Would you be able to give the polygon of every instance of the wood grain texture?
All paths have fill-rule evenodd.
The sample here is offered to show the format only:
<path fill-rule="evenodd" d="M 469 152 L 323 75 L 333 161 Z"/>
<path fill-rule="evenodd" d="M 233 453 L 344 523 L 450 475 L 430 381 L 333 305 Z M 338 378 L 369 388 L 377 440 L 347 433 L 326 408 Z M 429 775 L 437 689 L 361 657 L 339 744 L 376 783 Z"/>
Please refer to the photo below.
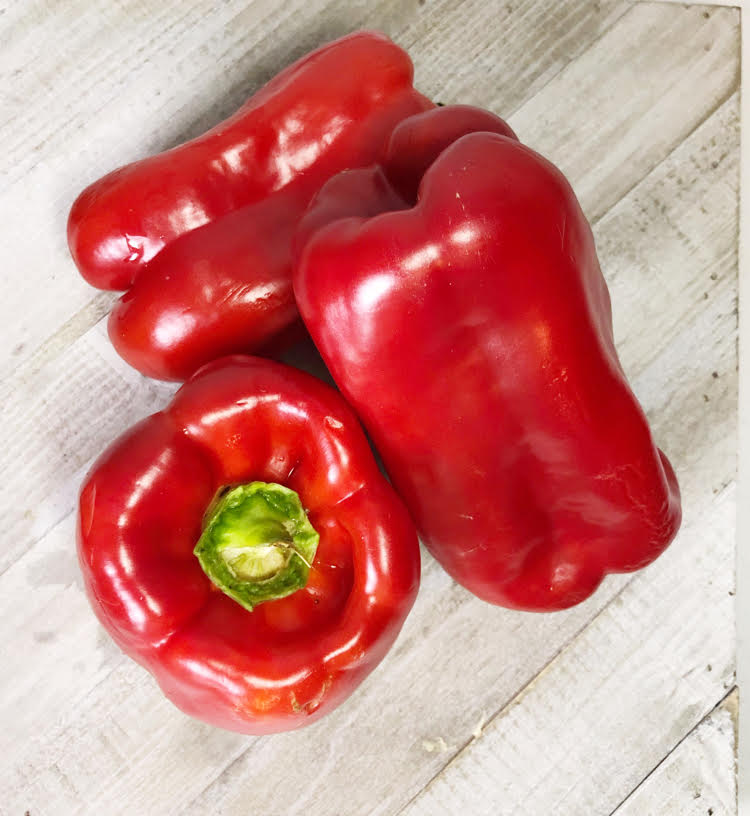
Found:
<path fill-rule="evenodd" d="M 697 726 L 677 746 L 618 808 L 612 816 L 698 816 L 730 814 L 735 812 L 737 794 L 736 767 L 736 733 L 739 696 L 736 688 Z"/>
<path fill-rule="evenodd" d="M 10 243 L 13 281 L 41 294 L 31 308 L 16 294 L 0 305 L 7 329 L 1 398 L 6 411 L 0 441 L 6 538 L 0 553 L 0 813 L 205 813 L 332 814 L 430 812 L 436 790 L 450 790 L 455 809 L 474 813 L 466 782 L 482 766 L 500 778 L 516 769 L 507 797 L 498 786 L 482 789 L 497 813 L 610 813 L 687 736 L 733 685 L 733 491 L 736 418 L 736 302 L 738 13 L 652 4 L 563 2 L 545 16 L 546 3 L 427 2 L 361 4 L 225 4 L 210 14 L 199 1 L 168 12 L 137 2 L 92 11 L 86 4 L 20 4 L 7 12 L 0 66 L 2 75 L 32 54 L 36 60 L 14 87 L 17 115 L 0 130 L 14 146 L 2 171 L 11 182 L 0 198 L 13 226 L 0 239 Z M 587 604 L 557 616 L 526 615 L 487 607 L 456 586 L 426 557 L 421 595 L 393 652 L 346 705 L 321 723 L 295 734 L 257 740 L 217 731 L 183 717 L 163 699 L 149 676 L 119 653 L 99 629 L 80 590 L 73 551 L 73 505 L 81 474 L 104 445 L 135 419 L 162 406 L 174 388 L 136 375 L 114 355 L 99 321 L 111 297 L 80 289 L 60 238 L 65 209 L 84 177 L 198 132 L 236 107 L 254 86 L 316 42 L 363 24 L 382 27 L 410 48 L 421 88 L 445 101 L 471 101 L 507 114 L 523 139 L 564 166 L 594 221 L 597 243 L 613 296 L 617 339 L 626 370 L 680 476 L 686 511 L 685 529 L 666 556 L 637 578 L 612 577 Z M 45 136 L 36 165 L 29 134 Z M 502 740 L 507 722 L 514 722 L 518 745 Z M 561 719 L 573 724 L 567 738 L 559 735 Z M 472 735 L 483 718 L 488 725 L 479 740 Z M 71 67 L 64 79 L 54 67 Z"/>
<path fill-rule="evenodd" d="M 606 31 L 596 44 L 562 71 L 516 112 L 512 120 L 519 137 L 553 160 L 570 177 L 576 179 L 575 190 L 587 215 L 596 220 L 646 172 L 705 118 L 704 100 L 711 99 L 715 110 L 737 88 L 739 82 L 738 29 L 726 23 L 738 20 L 737 11 L 726 9 L 708 11 L 697 7 L 677 9 L 658 3 L 635 4 L 621 20 Z M 584 107 L 576 116 L 572 109 L 577 105 Z M 700 102 L 693 89 L 701 87 Z"/>

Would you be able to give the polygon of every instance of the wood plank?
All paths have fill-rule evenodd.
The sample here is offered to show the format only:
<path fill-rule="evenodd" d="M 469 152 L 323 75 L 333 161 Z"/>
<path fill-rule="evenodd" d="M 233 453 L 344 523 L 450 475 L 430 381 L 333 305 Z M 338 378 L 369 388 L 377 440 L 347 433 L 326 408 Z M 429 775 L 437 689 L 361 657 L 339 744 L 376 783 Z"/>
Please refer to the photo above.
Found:
<path fill-rule="evenodd" d="M 575 191 L 588 217 L 596 220 L 633 185 L 633 177 L 639 178 L 704 120 L 706 113 L 722 104 L 739 86 L 739 11 L 726 8 L 707 11 L 697 7 L 679 8 L 658 3 L 639 3 L 604 34 L 591 49 L 569 65 L 512 116 L 512 124 L 521 139 L 556 163 L 575 183 Z M 586 116 L 572 116 L 572 109 L 579 105 L 590 114 Z M 617 113 L 617 108 L 624 105 L 628 113 L 627 120 Z"/>
<path fill-rule="evenodd" d="M 678 4 L 682 6 L 688 5 L 703 6 L 734 7 L 742 10 L 743 0 L 734 0 L 734 3 L 730 0 L 650 0 L 653 2 L 660 2 L 668 4 Z M 641 2 L 641 0 L 631 0 L 631 2 Z"/>
<path fill-rule="evenodd" d="M 113 296 L 96 292 L 79 278 L 65 246 L 65 223 L 69 206 L 83 186 L 118 165 L 164 149 L 204 131 L 236 109 L 258 87 L 289 62 L 322 42 L 364 26 L 381 28 L 409 47 L 418 67 L 417 80 L 427 92 L 465 101 L 472 99 L 478 74 L 487 88 L 496 86 L 503 92 L 502 107 L 516 106 L 629 8 L 625 0 L 605 0 L 594 15 L 586 0 L 562 3 L 541 28 L 538 24 L 547 7 L 543 0 L 518 0 L 513 6 L 499 1 L 470 0 L 462 6 L 450 0 L 421 5 L 417 0 L 375 0 L 367 4 L 330 0 L 294 0 L 280 4 L 273 0 L 234 0 L 216 5 L 194 0 L 174 6 L 145 2 L 91 4 L 83 0 L 57 4 L 32 0 L 9 5 L 0 21 L 0 71 L 5 115 L 0 123 L 0 139 L 5 147 L 0 164 L 2 184 L 0 250 L 14 279 L 0 305 L 6 340 L 0 351 L 0 378 L 30 359 L 37 368 L 90 327 L 108 308 Z M 495 26 L 514 35 L 510 47 L 488 33 L 484 21 L 489 13 Z M 519 72 L 520 58 L 533 42 L 533 52 Z M 481 71 L 473 62 L 481 57 Z"/>
<path fill-rule="evenodd" d="M 643 816 L 648 813 L 663 816 L 730 816 L 737 812 L 736 747 L 736 733 L 739 696 L 736 688 L 669 754 L 649 776 L 617 809 L 611 816 Z"/>
<path fill-rule="evenodd" d="M 630 10 L 630 3 L 612 2 L 570 2 L 554 3 L 505 2 L 501 0 L 431 0 L 423 4 L 423 12 L 398 37 L 415 60 L 417 85 L 437 101 L 478 105 L 491 109 L 506 119 L 536 94 L 567 65 L 578 58 L 608 31 Z"/>
<path fill-rule="evenodd" d="M 0 383 L 0 399 L 4 407 L 4 421 L 0 427 L 0 444 L 4 489 L 0 495 L 0 512 L 7 521 L 7 537 L 0 555 L 0 573 L 73 509 L 78 488 L 90 463 L 119 432 L 144 416 L 162 407 L 176 387 L 142 377 L 117 357 L 108 341 L 103 323 L 82 337 L 63 354 L 30 376 L 24 370 Z"/>
<path fill-rule="evenodd" d="M 743 0 L 741 66 L 741 73 L 745 90 L 742 94 L 741 113 L 743 125 L 741 135 L 741 176 L 739 262 L 739 317 L 740 323 L 738 354 L 742 366 L 739 394 L 740 418 L 738 438 L 738 451 L 739 469 L 738 475 L 737 558 L 735 566 L 738 584 L 737 607 L 737 678 L 745 709 L 739 719 L 738 740 L 738 800 L 740 816 L 750 815 L 750 717 L 748 707 L 748 696 L 750 692 L 750 640 L 747 623 L 750 619 L 750 548 L 746 545 L 750 538 L 750 375 L 750 244 L 750 110 L 750 95 L 747 91 L 750 80 L 750 30 L 748 14 L 750 6 Z"/>

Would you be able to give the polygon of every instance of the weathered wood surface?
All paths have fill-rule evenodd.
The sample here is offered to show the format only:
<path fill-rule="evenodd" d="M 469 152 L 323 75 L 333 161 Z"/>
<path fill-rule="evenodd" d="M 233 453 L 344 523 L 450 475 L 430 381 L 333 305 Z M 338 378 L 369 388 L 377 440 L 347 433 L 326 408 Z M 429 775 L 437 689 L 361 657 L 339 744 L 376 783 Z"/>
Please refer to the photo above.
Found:
<path fill-rule="evenodd" d="M 736 783 L 735 738 L 737 723 L 738 694 L 736 688 L 692 731 L 676 747 L 623 803 L 612 816 L 644 816 L 648 814 L 663 816 L 716 816 L 734 812 L 737 787 Z"/>
<path fill-rule="evenodd" d="M 718 706 L 734 685 L 734 503 L 735 499 L 739 12 L 735 10 L 617 2 L 467 2 L 256 3 L 187 3 L 168 13 L 149 4 L 17 3 L 0 18 L 4 116 L 0 243 L 11 263 L 1 309 L 6 340 L 0 352 L 2 511 L 6 532 L 0 557 L 0 813 L 88 813 L 524 814 L 701 813 L 679 791 L 680 781 L 702 778 L 716 815 L 734 813 L 733 723 Z M 588 603 L 566 613 L 541 617 L 490 608 L 459 588 L 426 556 L 420 597 L 393 652 L 346 705 L 314 727 L 276 738 L 252 738 L 221 732 L 185 718 L 163 699 L 149 675 L 122 656 L 101 631 L 82 596 L 73 550 L 74 500 L 81 476 L 102 447 L 135 419 L 162 406 L 174 387 L 145 380 L 113 353 L 100 320 L 112 299 L 79 281 L 64 246 L 65 213 L 79 186 L 113 166 L 193 135 L 230 111 L 275 70 L 316 43 L 364 24 L 385 29 L 414 55 L 419 87 L 439 100 L 478 103 L 508 117 L 522 139 L 565 169 L 591 218 L 614 305 L 617 338 L 625 369 L 681 479 L 685 511 L 684 531 L 664 557 L 639 575 L 611 577 Z"/>

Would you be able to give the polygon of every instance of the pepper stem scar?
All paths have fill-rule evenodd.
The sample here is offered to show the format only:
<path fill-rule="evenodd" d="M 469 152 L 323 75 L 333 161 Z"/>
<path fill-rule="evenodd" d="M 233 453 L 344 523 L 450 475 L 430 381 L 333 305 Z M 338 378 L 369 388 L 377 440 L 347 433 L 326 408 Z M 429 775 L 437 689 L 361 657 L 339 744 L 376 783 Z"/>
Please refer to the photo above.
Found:
<path fill-rule="evenodd" d="M 260 603 L 288 596 L 306 585 L 320 537 L 311 524 L 296 492 L 277 483 L 253 482 L 219 492 L 204 518 L 204 530 L 194 551 L 204 571 L 215 586 L 250 611 Z"/>

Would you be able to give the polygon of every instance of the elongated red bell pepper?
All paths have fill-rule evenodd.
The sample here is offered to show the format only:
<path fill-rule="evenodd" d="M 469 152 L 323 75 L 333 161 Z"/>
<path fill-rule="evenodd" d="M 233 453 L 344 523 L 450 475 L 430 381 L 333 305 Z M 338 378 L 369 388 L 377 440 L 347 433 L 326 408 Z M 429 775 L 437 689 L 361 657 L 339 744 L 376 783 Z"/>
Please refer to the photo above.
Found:
<path fill-rule="evenodd" d="M 378 469 L 361 428 L 342 398 L 331 388 L 307 374 L 271 361 L 237 356 L 210 363 L 181 388 L 168 408 L 141 422 L 115 442 L 94 465 L 81 489 L 78 525 L 78 552 L 88 597 L 100 621 L 123 650 L 153 673 L 166 695 L 183 711 L 220 727 L 255 734 L 287 730 L 311 723 L 343 701 L 377 664 L 393 642 L 415 598 L 419 577 L 419 550 L 414 526 L 401 502 Z"/>
<path fill-rule="evenodd" d="M 407 116 L 432 107 L 432 103 L 412 88 L 413 66 L 407 54 L 381 34 L 361 31 L 328 44 L 297 61 L 264 86 L 234 115 L 200 137 L 168 151 L 118 169 L 88 187 L 73 204 L 68 223 L 68 245 L 82 275 L 96 287 L 129 290 L 113 312 L 108 329 L 119 354 L 144 373 L 158 378 L 182 380 L 210 359 L 232 352 L 256 350 L 274 343 L 297 318 L 291 286 L 290 234 L 312 197 L 326 179 L 343 169 L 367 165 L 379 159 L 394 125 Z"/>
<path fill-rule="evenodd" d="M 354 196 L 357 170 L 323 187 L 308 217 L 318 228 L 304 247 L 295 275 L 295 293 L 304 321 L 338 385 L 367 427 L 428 548 L 455 579 L 486 601 L 520 609 L 553 610 L 574 605 L 592 594 L 606 573 L 637 570 L 658 556 L 678 531 L 681 515 L 678 485 L 668 459 L 654 444 L 647 421 L 625 378 L 614 345 L 609 294 L 599 266 L 591 230 L 566 179 L 551 163 L 508 136 L 475 132 L 444 150 L 426 172 L 413 206 L 367 218 L 336 219 L 324 227 L 315 210 L 342 215 L 346 208 L 340 196 Z M 372 185 L 368 177 L 359 187 L 364 196 Z"/>
<path fill-rule="evenodd" d="M 284 349 L 287 339 L 302 333 L 291 283 L 291 242 L 296 223 L 308 199 L 295 190 L 283 190 L 262 201 L 231 213 L 172 242 L 137 276 L 131 288 L 115 303 L 108 320 L 108 334 L 116 350 L 131 366 L 156 379 L 184 381 L 203 364 L 228 354 L 244 351 L 272 355 Z"/>

